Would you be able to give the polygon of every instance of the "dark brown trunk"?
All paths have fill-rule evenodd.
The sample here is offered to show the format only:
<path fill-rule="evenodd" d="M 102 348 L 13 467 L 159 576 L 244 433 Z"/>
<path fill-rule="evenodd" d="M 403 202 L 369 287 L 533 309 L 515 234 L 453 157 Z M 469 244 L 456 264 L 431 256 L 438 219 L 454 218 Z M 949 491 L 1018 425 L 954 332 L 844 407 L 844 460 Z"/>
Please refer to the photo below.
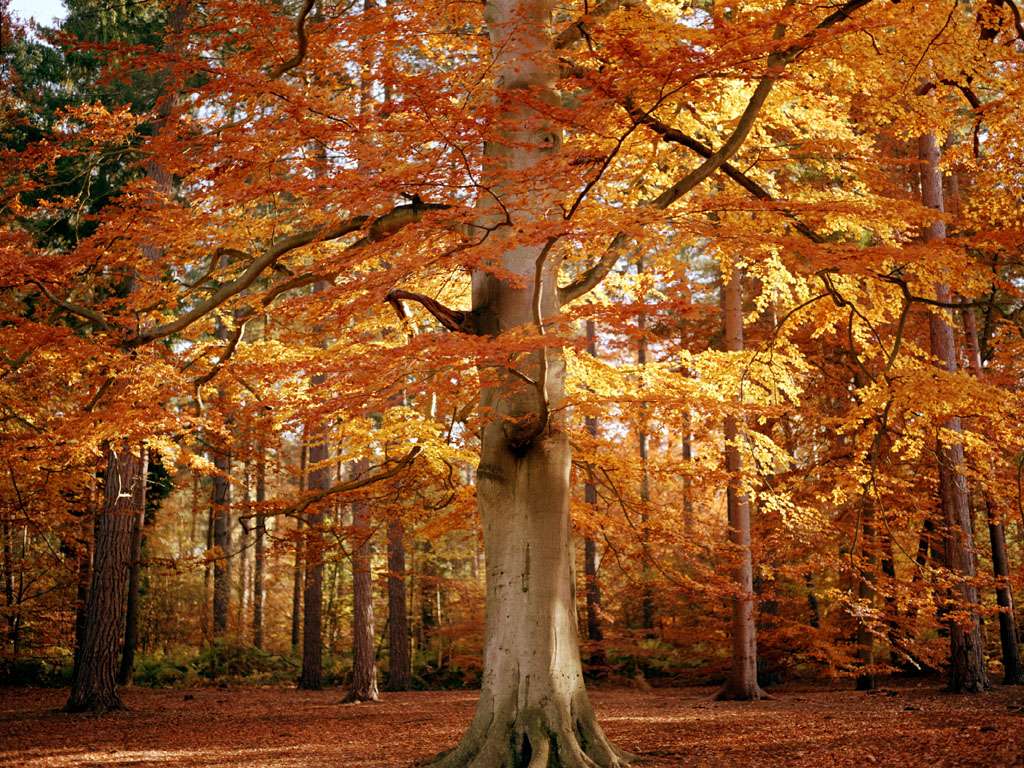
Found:
<path fill-rule="evenodd" d="M 944 535 L 945 564 L 959 582 L 953 590 L 959 604 L 955 613 L 964 615 L 962 619 L 952 619 L 948 622 L 951 647 L 949 677 L 949 689 L 958 692 L 978 692 L 988 687 L 978 607 L 978 594 L 973 582 L 976 573 L 970 510 L 965 478 L 961 472 L 964 456 L 962 442 L 947 443 L 937 440 L 940 498 L 945 526 Z M 918 144 L 921 169 L 922 203 L 938 212 L 943 212 L 943 198 L 938 143 L 933 133 L 920 136 Z M 955 372 L 957 367 L 955 341 L 952 328 L 943 315 L 943 309 L 930 314 L 930 335 L 931 351 L 946 371 Z M 937 217 L 925 232 L 925 242 L 941 244 L 945 239 L 945 223 Z M 951 416 L 941 425 L 948 433 L 960 434 L 961 428 L 959 416 Z M 946 284 L 936 284 L 936 300 L 945 303 L 951 302 L 951 292 Z"/>
<path fill-rule="evenodd" d="M 291 646 L 293 655 L 298 653 L 301 635 L 302 617 L 303 573 L 304 551 L 304 512 L 297 515 L 295 548 L 293 570 L 293 583 L 291 621 Z M 308 449 L 304 441 L 300 447 L 300 465 L 299 488 L 300 493 L 306 491 Z"/>
<path fill-rule="evenodd" d="M 638 449 L 641 472 L 640 491 L 641 511 L 641 533 L 644 552 L 643 585 L 641 600 L 641 625 L 647 637 L 654 637 L 655 615 L 655 608 L 650 559 L 649 503 L 650 499 L 649 452 L 646 416 L 646 407 L 641 405 L 641 421 L 638 431 Z M 638 315 L 637 322 L 639 335 L 637 351 L 637 362 L 642 372 L 647 363 L 648 347 L 646 335 L 647 325 L 647 315 L 642 312 Z M 638 276 L 643 273 L 644 263 L 642 256 L 637 263 Z"/>
<path fill-rule="evenodd" d="M 222 639 L 228 629 L 231 585 L 231 492 L 229 475 L 231 467 L 231 458 L 227 448 L 222 445 L 210 449 L 217 473 L 214 477 L 211 504 L 213 523 L 213 546 L 215 557 L 213 566 L 213 639 Z"/>
<path fill-rule="evenodd" d="M 263 649 L 263 625 L 266 519 L 263 505 L 266 500 L 266 452 L 261 440 L 259 443 L 256 470 L 256 501 L 253 585 L 252 589 L 253 601 L 253 614 L 252 631 L 254 648 Z"/>
<path fill-rule="evenodd" d="M 248 604 L 250 576 L 249 556 L 251 519 L 252 473 L 251 461 L 247 458 L 244 463 L 242 489 L 242 501 L 237 519 L 240 527 L 238 550 L 237 596 L 236 623 L 239 643 L 244 642 Z M 250 451 L 252 446 L 246 445 L 246 452 Z"/>
<path fill-rule="evenodd" d="M 315 504 L 310 507 L 306 514 L 307 533 L 305 544 L 305 557 L 303 603 L 302 670 L 298 687 L 307 690 L 319 690 L 322 686 L 322 638 L 324 547 L 323 526 L 323 505 Z M 323 490 L 330 487 L 329 447 L 325 428 L 318 427 L 307 434 L 308 456 L 308 485 L 310 490 Z M 315 388 L 323 384 L 323 376 L 313 376 L 312 383 Z"/>
<path fill-rule="evenodd" d="M 584 563 L 587 636 L 591 646 L 590 665 L 601 667 L 606 665 L 607 659 L 603 644 L 604 638 L 601 613 L 601 591 L 598 577 L 599 573 L 600 557 L 597 544 L 593 537 L 587 536 L 584 543 Z M 596 508 L 598 496 L 595 481 L 591 470 L 588 474 L 584 489 L 584 500 L 592 508 Z M 594 358 L 597 354 L 595 321 L 587 320 L 586 328 L 588 353 Z M 598 433 L 598 418 L 588 416 L 585 420 L 585 428 L 595 444 Z"/>
<path fill-rule="evenodd" d="M 857 636 L 857 656 L 861 669 L 856 681 L 856 690 L 873 690 L 876 686 L 874 670 L 875 659 L 874 646 L 874 636 L 869 625 L 873 618 L 876 595 L 875 582 L 875 569 L 877 560 L 874 515 L 875 509 L 872 499 L 865 494 L 861 510 L 861 547 L 858 580 L 858 597 L 862 608 L 867 607 L 868 616 L 858 617 Z"/>
<path fill-rule="evenodd" d="M 117 445 L 105 445 L 107 464 L 104 477 L 104 496 L 102 508 L 97 516 L 93 571 L 86 608 L 86 626 L 78 673 L 75 677 L 66 709 L 71 712 L 90 711 L 99 713 L 124 707 L 117 691 L 118 653 L 123 630 L 133 531 L 143 459 L 132 451 L 135 447 L 125 442 Z"/>
<path fill-rule="evenodd" d="M 78 675 L 87 624 L 87 603 L 92 570 L 92 547 L 96 517 L 94 503 L 91 499 L 88 513 L 82 518 L 78 554 L 78 571 L 76 591 L 75 642 L 73 657 L 73 666 L 72 679 Z M 9 592 L 8 601 L 10 606 L 13 598 L 13 592 Z M 5 536 L 5 558 L 7 544 Z M 5 522 L 5 534 L 7 530 Z"/>
<path fill-rule="evenodd" d="M 353 597 L 353 667 L 351 687 L 344 699 L 348 702 L 375 701 L 379 699 L 374 641 L 374 619 L 372 593 L 372 548 L 371 511 L 368 503 L 363 500 L 353 501 L 352 550 Z M 365 474 L 370 466 L 365 458 L 353 463 L 354 476 Z"/>
<path fill-rule="evenodd" d="M 131 682 L 138 636 L 139 590 L 144 540 L 146 493 L 146 485 L 148 477 L 148 453 L 142 447 L 142 459 L 140 469 L 140 478 L 137 487 L 136 513 L 133 524 L 125 623 L 125 632 L 120 665 L 117 681 L 119 685 L 126 685 Z"/>
<path fill-rule="evenodd" d="M 994 507 L 987 490 L 983 490 L 992 554 L 993 573 L 996 579 L 996 596 L 999 613 L 1000 642 L 1004 672 L 1004 684 L 1013 685 L 1024 684 L 1024 670 L 1022 666 L 1016 632 L 1016 619 L 1011 586 L 1004 524 Z M 976 319 L 972 309 L 964 309 L 963 314 L 965 349 L 972 374 L 980 381 L 984 378 Z"/>
<path fill-rule="evenodd" d="M 409 690 L 412 683 L 409 628 L 407 610 L 405 534 L 404 526 L 400 520 L 391 520 L 388 524 L 387 534 L 388 556 L 388 643 L 389 652 L 388 690 L 395 691 Z"/>

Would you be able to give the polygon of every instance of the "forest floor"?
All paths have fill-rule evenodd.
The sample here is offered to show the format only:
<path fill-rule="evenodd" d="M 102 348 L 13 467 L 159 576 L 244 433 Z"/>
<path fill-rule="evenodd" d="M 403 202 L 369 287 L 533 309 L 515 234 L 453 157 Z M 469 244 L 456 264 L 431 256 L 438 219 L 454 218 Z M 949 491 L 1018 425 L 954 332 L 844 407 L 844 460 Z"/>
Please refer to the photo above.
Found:
<path fill-rule="evenodd" d="M 416 692 L 384 695 L 380 704 L 342 705 L 340 691 L 305 692 L 292 689 L 235 686 L 230 689 L 128 689 L 123 696 L 129 710 L 100 718 L 60 713 L 66 690 L 0 688 L 0 765 L 63 768 L 83 766 L 202 766 L 404 768 L 453 744 L 469 722 L 476 702 L 476 692 Z M 957 766 L 1024 767 L 1024 690 L 1003 688 L 976 697 L 943 694 L 935 684 L 894 685 L 872 693 L 812 688 L 785 690 L 773 700 L 750 703 L 711 702 L 712 689 L 598 689 L 591 695 L 606 732 L 619 745 L 639 755 L 646 768 L 732 768 L 742 766 L 801 768 L 888 766 L 942 768 Z"/>

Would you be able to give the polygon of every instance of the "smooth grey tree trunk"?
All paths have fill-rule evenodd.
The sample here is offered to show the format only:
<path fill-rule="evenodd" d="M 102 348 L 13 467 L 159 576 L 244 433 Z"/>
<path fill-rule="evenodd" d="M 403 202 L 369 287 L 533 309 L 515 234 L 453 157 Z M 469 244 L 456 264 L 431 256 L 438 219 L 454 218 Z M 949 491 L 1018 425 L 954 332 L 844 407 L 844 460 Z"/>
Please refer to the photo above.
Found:
<path fill-rule="evenodd" d="M 978 610 L 979 600 L 973 581 L 976 571 L 970 509 L 965 477 L 961 471 L 964 460 L 963 443 L 945 443 L 938 439 L 937 447 L 940 498 L 944 522 L 944 550 L 946 567 L 958 578 L 952 593 L 957 597 L 957 612 L 965 618 L 949 620 L 950 644 L 949 688 L 956 692 L 977 692 L 985 690 L 989 685 L 985 666 L 984 649 Z M 922 204 L 939 212 L 944 210 L 938 143 L 933 132 L 919 136 L 918 147 L 921 164 Z M 947 372 L 957 371 L 955 339 L 952 328 L 940 310 L 931 312 L 929 320 L 931 352 Z M 925 243 L 942 245 L 946 235 L 945 222 L 937 217 L 925 231 Z M 951 294 L 947 284 L 935 285 L 936 300 L 945 303 L 951 303 Z M 950 416 L 941 426 L 950 433 L 957 434 L 961 431 L 960 417 Z"/>
<path fill-rule="evenodd" d="M 516 376 L 505 362 L 481 358 L 481 412 L 490 416 L 481 429 L 480 461 L 477 472 L 477 504 L 482 524 L 486 565 L 486 622 L 482 687 L 475 717 L 458 746 L 433 763 L 444 768 L 549 768 L 617 768 L 629 759 L 608 741 L 598 724 L 584 686 L 579 649 L 575 587 L 575 553 L 569 513 L 571 451 L 564 414 L 565 365 L 561 342 L 545 340 L 544 348 L 515 359 Z M 538 105 L 560 103 L 555 84 L 560 71 L 551 33 L 552 0 L 488 0 L 485 9 L 495 83 L 495 104 L 484 149 L 483 190 L 477 204 L 479 226 L 491 228 L 487 243 L 491 261 L 480 264 L 472 273 L 472 333 L 494 336 L 525 327 L 546 335 L 548 323 L 559 315 L 558 260 L 550 254 L 552 242 L 537 234 L 527 235 L 529 228 L 560 216 L 558 184 L 566 183 L 566 169 L 553 170 L 561 153 L 562 135 Z"/>

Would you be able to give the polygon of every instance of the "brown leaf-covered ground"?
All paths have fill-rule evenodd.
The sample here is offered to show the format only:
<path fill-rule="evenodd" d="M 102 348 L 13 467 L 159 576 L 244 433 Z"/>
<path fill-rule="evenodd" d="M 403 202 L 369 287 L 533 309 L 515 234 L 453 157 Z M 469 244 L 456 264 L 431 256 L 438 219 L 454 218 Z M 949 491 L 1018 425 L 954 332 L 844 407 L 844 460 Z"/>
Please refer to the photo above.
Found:
<path fill-rule="evenodd" d="M 475 692 L 419 692 L 385 695 L 382 704 L 341 705 L 339 691 L 305 692 L 292 689 L 239 687 L 230 689 L 162 690 L 134 689 L 124 692 L 129 711 L 102 717 L 60 714 L 66 691 L 0 688 L 0 764 L 35 768 L 85 766 L 214 766 L 382 768 L 402 768 L 453 744 L 470 719 L 476 699 Z M 951 696 L 931 684 L 892 687 L 873 694 L 815 689 L 784 691 L 774 700 L 751 703 L 710 702 L 711 689 L 597 690 L 592 696 L 608 734 L 622 746 L 642 757 L 641 765 L 651 768 L 764 766 L 822 768 L 834 766 L 920 766 L 930 768 L 961 766 L 1024 766 L 1024 691 L 1004 688 L 979 696 Z"/>

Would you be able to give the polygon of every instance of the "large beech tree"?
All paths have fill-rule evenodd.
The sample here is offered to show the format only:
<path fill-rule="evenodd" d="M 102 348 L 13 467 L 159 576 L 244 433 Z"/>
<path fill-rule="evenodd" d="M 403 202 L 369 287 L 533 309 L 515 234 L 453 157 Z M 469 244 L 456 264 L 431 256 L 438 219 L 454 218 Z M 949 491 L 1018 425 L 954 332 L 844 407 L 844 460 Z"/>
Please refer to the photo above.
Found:
<path fill-rule="evenodd" d="M 709 583 L 716 604 L 734 595 L 743 693 L 753 694 L 750 544 L 741 534 L 740 589 L 680 542 L 671 529 L 682 506 L 692 533 L 715 519 L 708 553 L 722 536 L 716 498 L 739 473 L 772 475 L 772 483 L 744 485 L 779 528 L 770 532 L 801 577 L 818 566 L 847 575 L 841 552 L 866 526 L 848 514 L 870 493 L 875 531 L 891 524 L 904 539 L 935 511 L 928 479 L 941 476 L 951 557 L 941 567 L 962 585 L 952 602 L 967 613 L 953 658 L 964 689 L 982 688 L 961 459 L 950 414 L 963 413 L 962 441 L 993 470 L 986 490 L 1008 483 L 1022 439 L 1012 425 L 1017 386 L 1012 333 L 984 332 L 1005 350 L 1005 376 L 971 380 L 934 365 L 916 307 L 949 310 L 943 284 L 1014 330 L 1013 249 L 1019 247 L 1019 177 L 1011 172 L 1020 138 L 1011 105 L 1021 94 L 1016 60 L 1003 55 L 1016 37 L 1009 6 L 992 6 L 1002 24 L 978 36 L 973 4 L 961 14 L 925 0 L 854 0 L 831 8 L 769 2 L 743 6 L 490 0 L 484 4 L 319 4 L 214 0 L 191 9 L 174 53 L 110 49 L 112 73 L 125 75 L 127 59 L 161 70 L 176 93 L 162 124 L 97 104 L 68 109 L 44 142 L 24 142 L 4 157 L 0 279 L 5 287 L 2 457 L 39 492 L 22 503 L 12 483 L 5 523 L 37 522 L 44 534 L 66 528 L 67 486 L 88 498 L 99 457 L 110 465 L 111 447 L 146 441 L 168 461 L 213 476 L 215 512 L 229 502 L 231 428 L 260 412 L 283 440 L 308 425 L 308 471 L 335 462 L 381 461 L 343 484 L 316 476 L 260 511 L 312 523 L 305 567 L 306 685 L 319 685 L 322 502 L 378 504 L 413 486 L 417 513 L 465 503 L 459 478 L 476 458 L 475 499 L 486 555 L 484 667 L 478 713 L 462 741 L 435 762 L 441 766 L 619 766 L 630 758 L 604 737 L 584 690 L 576 622 L 571 451 L 578 402 L 601 417 L 602 434 L 590 436 L 586 516 L 607 513 L 609 544 L 625 542 L 647 574 L 623 573 L 660 582 L 658 612 Z M 759 286 L 744 350 L 717 357 L 704 324 L 683 344 L 667 337 L 673 314 L 686 312 L 695 254 L 742 253 Z M 978 183 L 966 193 L 963 232 L 920 247 L 937 214 L 907 190 L 907 158 L 890 149 L 911 137 L 948 135 Z M 39 236 L 54 209 L 82 217 L 76 194 L 42 199 L 68 165 L 112 158 L 136 172 L 115 203 L 89 210 L 90 225 L 54 245 Z M 872 635 L 890 618 L 892 652 L 904 627 L 927 621 L 940 589 L 902 574 L 910 588 L 842 601 Z M 104 671 L 123 586 L 106 538 L 97 538 L 93 604 L 105 631 L 84 631 L 82 663 Z M 578 320 L 594 319 L 630 360 L 640 316 L 651 341 L 644 365 L 620 376 L 612 342 L 600 361 L 579 353 Z M 637 494 L 636 451 L 599 449 L 642 419 L 645 433 L 677 439 L 647 441 L 648 493 Z M 731 395 L 746 382 L 744 408 L 765 425 L 739 440 L 722 417 L 744 418 Z M 113 679 L 104 672 L 86 695 L 91 709 L 117 705 Z M 358 637 L 365 689 L 374 691 L 372 622 Z M 636 301 L 623 300 L 621 262 L 645 264 Z M 369 541 L 360 541 L 360 607 L 369 619 Z M 427 415 L 392 404 L 401 392 L 442 404 Z M 174 187 L 155 185 L 141 169 L 158 156 Z M 1006 97 L 975 105 L 977 82 Z M 219 590 L 217 634 L 227 628 L 226 590 Z M 905 86 L 924 77 L 933 85 L 923 98 Z M 671 498 L 680 473 L 687 477 L 685 503 Z M 220 530 L 215 557 L 235 556 Z M 356 490 L 387 480 L 372 502 Z M 948 361 L 950 326 L 945 336 L 933 350 Z M 616 606 L 603 578 L 602 611 Z M 941 184 L 943 169 L 935 160 L 929 184 Z M 628 531 L 638 508 L 648 524 Z M 97 522 L 115 524 L 104 504 Z M 718 461 L 728 444 L 730 473 Z M 396 512 L 371 508 L 374 521 Z"/>

